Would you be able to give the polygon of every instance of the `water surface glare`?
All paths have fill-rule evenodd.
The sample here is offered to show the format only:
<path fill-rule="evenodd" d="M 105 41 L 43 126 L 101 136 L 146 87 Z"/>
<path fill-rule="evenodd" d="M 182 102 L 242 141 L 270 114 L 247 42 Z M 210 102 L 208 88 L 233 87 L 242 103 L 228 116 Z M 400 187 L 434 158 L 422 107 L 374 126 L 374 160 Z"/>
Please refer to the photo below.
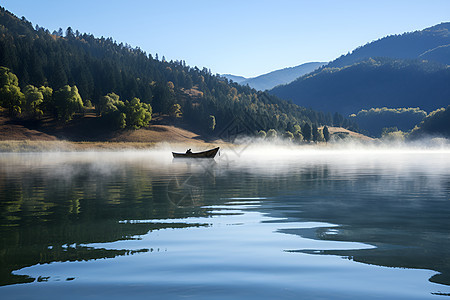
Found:
<path fill-rule="evenodd" d="M 168 150 L 110 152 L 0 154 L 0 298 L 5 299 L 78 299 L 82 297 L 93 299 L 347 299 L 438 299 L 450 295 L 450 162 L 450 151 L 443 149 L 434 150 L 402 149 L 392 151 L 372 149 L 365 151 L 273 148 L 262 150 L 249 147 L 244 149 L 230 149 L 211 161 L 172 160 Z"/>

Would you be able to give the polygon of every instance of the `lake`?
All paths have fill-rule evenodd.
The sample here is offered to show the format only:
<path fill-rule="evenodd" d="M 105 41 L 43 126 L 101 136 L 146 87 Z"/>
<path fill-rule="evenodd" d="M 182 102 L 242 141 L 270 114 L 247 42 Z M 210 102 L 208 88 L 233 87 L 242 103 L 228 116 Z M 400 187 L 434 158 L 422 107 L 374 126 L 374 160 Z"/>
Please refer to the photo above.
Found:
<path fill-rule="evenodd" d="M 450 150 L 388 149 L 268 148 L 227 148 L 213 161 L 172 160 L 169 149 L 162 148 L 149 151 L 0 154 L 0 298 L 5 299 L 179 299 L 445 299 L 450 295 Z"/>

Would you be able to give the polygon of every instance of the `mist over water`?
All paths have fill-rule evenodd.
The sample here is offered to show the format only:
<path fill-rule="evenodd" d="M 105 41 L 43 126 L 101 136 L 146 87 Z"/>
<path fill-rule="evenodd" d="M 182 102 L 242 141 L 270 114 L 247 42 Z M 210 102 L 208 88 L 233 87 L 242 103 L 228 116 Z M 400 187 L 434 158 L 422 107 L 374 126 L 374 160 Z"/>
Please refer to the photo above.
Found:
<path fill-rule="evenodd" d="M 223 146 L 215 160 L 174 160 L 170 152 L 187 150 L 162 144 L 151 150 L 112 152 L 69 152 L 0 154 L 0 292 L 1 298 L 38 299 L 58 296 L 71 299 L 90 296 L 112 299 L 127 297 L 151 299 L 177 299 L 183 297 L 198 299 L 378 299 L 427 299 L 450 293 L 450 274 L 448 229 L 450 225 L 450 147 L 444 142 L 427 148 L 419 143 L 399 146 L 348 144 L 296 146 L 289 144 L 242 143 L 236 146 Z"/>

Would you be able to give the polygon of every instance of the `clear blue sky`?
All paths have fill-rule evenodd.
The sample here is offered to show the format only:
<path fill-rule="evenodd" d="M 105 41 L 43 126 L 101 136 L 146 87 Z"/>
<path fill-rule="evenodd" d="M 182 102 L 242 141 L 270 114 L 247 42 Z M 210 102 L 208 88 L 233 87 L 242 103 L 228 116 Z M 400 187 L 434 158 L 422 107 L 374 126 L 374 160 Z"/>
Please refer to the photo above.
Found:
<path fill-rule="evenodd" d="M 258 0 L 158 0 L 82 0 L 72 1 L 50 0 L 2 0 L 0 4 L 19 17 L 25 16 L 28 20 L 52 31 L 61 28 L 65 29 L 69 26 L 82 32 L 92 33 L 97 37 L 111 37 L 115 40 L 137 46 L 151 54 L 165 55 L 166 59 L 184 59 L 190 66 L 207 67 L 214 73 L 228 73 L 250 77 L 262 74 L 277 69 L 312 61 L 329 61 L 361 45 L 390 34 L 400 34 L 404 32 L 418 30 L 443 22 L 450 22 L 450 0 L 278 0 L 274 1 Z"/>

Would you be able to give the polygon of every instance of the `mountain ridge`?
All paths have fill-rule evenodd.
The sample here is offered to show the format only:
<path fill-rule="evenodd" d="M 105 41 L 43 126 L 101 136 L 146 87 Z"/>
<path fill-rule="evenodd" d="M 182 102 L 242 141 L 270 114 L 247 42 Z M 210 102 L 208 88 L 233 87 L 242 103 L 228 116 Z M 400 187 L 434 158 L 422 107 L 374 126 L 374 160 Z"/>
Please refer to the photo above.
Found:
<path fill-rule="evenodd" d="M 281 84 L 287 84 L 293 81 L 297 78 L 309 73 L 317 69 L 326 64 L 327 63 L 321 62 L 308 62 L 292 67 L 288 67 L 281 69 L 276 70 L 254 77 L 250 78 L 246 78 L 242 76 L 238 76 L 229 74 L 223 74 L 222 76 L 234 81 L 242 85 L 248 85 L 254 89 L 263 91 L 271 89 Z"/>
<path fill-rule="evenodd" d="M 237 83 L 241 83 L 242 81 L 247 80 L 247 78 L 243 76 L 228 74 L 223 74 L 220 76 L 227 78 L 229 80 L 231 80 Z"/>
<path fill-rule="evenodd" d="M 411 59 L 418 58 L 427 51 L 443 45 L 447 45 L 450 44 L 450 22 L 442 22 L 442 23 L 420 30 L 393 35 L 389 35 L 356 48 L 349 53 L 341 56 L 329 63 L 326 67 L 341 67 L 361 61 L 371 57 L 386 57 L 398 59 Z M 437 61 L 435 61 L 441 63 L 443 62 Z"/>
<path fill-rule="evenodd" d="M 394 108 L 418 107 L 429 112 L 447 105 L 450 98 L 450 69 L 448 65 L 450 58 L 450 23 L 442 23 L 425 29 L 399 35 L 388 36 L 354 49 L 351 53 L 342 56 L 322 67 L 288 84 L 276 87 L 269 92 L 281 98 L 289 100 L 299 105 L 325 111 L 336 111 L 346 115 L 358 112 L 363 109 L 379 108 L 383 107 Z"/>
<path fill-rule="evenodd" d="M 304 76 L 287 85 L 276 87 L 269 92 L 281 98 L 290 100 L 299 105 L 328 112 L 336 111 L 342 114 L 347 115 L 358 112 L 362 109 L 368 109 L 380 107 L 396 108 L 407 107 L 419 107 L 429 112 L 448 104 L 450 97 L 450 68 L 437 63 L 418 60 L 403 60 L 384 58 L 369 59 L 352 65 L 339 68 L 324 67 L 319 70 Z"/>

